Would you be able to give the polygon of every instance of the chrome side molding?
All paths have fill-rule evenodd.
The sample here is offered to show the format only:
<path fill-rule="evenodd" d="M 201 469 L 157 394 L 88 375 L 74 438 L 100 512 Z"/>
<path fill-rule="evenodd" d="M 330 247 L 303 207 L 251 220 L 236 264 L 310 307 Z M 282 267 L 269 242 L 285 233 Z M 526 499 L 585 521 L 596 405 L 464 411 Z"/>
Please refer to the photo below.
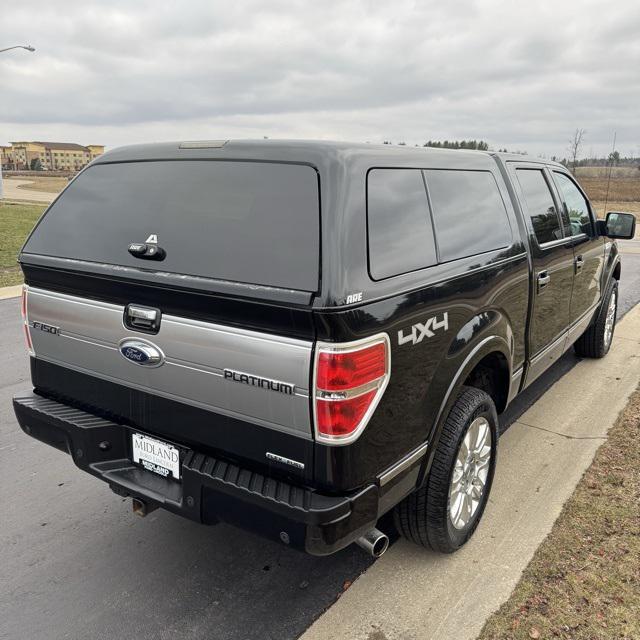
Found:
<path fill-rule="evenodd" d="M 389 468 L 378 477 L 379 485 L 383 486 L 404 471 L 412 466 L 424 456 L 427 450 L 429 442 L 425 442 L 413 451 Z"/>

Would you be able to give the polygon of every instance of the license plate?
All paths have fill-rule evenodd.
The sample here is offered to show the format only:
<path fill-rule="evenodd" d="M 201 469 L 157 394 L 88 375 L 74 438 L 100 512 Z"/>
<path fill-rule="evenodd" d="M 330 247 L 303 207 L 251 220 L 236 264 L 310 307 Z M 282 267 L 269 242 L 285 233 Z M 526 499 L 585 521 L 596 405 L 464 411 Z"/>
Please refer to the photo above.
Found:
<path fill-rule="evenodd" d="M 165 477 L 172 477 L 177 480 L 180 478 L 180 459 L 179 450 L 175 447 L 159 440 L 137 433 L 132 433 L 132 454 L 133 462 L 141 465 L 147 470 Z"/>

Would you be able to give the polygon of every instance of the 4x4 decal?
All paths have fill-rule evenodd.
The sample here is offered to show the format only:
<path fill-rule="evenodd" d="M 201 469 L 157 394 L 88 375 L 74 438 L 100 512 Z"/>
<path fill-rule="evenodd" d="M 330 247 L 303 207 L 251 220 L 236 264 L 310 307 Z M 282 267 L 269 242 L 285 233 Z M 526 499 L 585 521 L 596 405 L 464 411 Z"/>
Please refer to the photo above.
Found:
<path fill-rule="evenodd" d="M 438 319 L 438 316 L 434 316 L 428 319 L 423 323 L 417 323 L 412 326 L 410 332 L 404 336 L 404 330 L 398 331 L 398 344 L 403 345 L 409 343 L 415 345 L 421 342 L 425 337 L 430 338 L 434 336 L 436 331 L 440 329 L 448 331 L 448 313 L 444 312 L 441 320 Z"/>

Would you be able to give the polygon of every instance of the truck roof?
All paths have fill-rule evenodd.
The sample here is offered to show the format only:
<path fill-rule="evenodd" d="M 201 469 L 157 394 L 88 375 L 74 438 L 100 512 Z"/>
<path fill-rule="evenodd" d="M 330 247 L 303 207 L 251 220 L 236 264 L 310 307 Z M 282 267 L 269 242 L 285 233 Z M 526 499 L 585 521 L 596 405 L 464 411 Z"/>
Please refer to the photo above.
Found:
<path fill-rule="evenodd" d="M 523 160 L 556 164 L 550 161 L 518 154 L 460 149 L 445 149 L 431 147 L 359 143 L 317 140 L 306 140 L 249 139 L 245 140 L 222 140 L 180 141 L 132 145 L 121 147 L 108 151 L 97 159 L 94 164 L 113 162 L 144 160 L 191 159 L 231 159 L 274 160 L 286 162 L 303 162 L 324 164 L 338 157 L 357 156 L 361 159 L 371 156 L 372 161 L 378 162 L 381 155 L 400 162 L 416 162 L 427 153 L 432 161 L 437 156 L 446 161 L 451 160 L 457 163 L 464 157 L 477 159 L 479 155 L 499 157 L 503 160 Z"/>

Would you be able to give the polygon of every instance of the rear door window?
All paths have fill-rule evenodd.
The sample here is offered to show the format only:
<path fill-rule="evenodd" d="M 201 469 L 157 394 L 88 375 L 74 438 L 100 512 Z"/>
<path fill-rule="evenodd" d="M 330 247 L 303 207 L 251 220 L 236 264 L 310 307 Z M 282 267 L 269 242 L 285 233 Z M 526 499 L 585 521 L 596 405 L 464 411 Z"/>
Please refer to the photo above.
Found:
<path fill-rule="evenodd" d="M 319 288 L 319 197 L 317 172 L 310 166 L 278 163 L 197 161 L 163 161 L 98 164 L 84 171 L 51 207 L 26 244 L 24 252 L 239 282 L 314 292 Z M 158 245 L 166 251 L 166 258 L 159 262 L 138 259 L 127 252 L 130 243 L 143 243 L 152 235 L 157 236 Z"/>
<path fill-rule="evenodd" d="M 405 273 L 433 265 L 437 262 L 435 245 L 426 192 L 422 175 L 420 169 L 373 169 L 368 172 L 367 183 L 367 208 L 370 275 L 377 280 Z"/>
<path fill-rule="evenodd" d="M 424 170 L 425 176 L 432 207 L 440 261 L 445 262 L 506 247 L 512 243 L 512 233 L 504 203 L 493 175 L 489 171 Z"/>
<path fill-rule="evenodd" d="M 549 186 L 542 170 L 536 169 L 526 169 L 520 168 L 515 171 L 522 190 L 537 241 L 540 245 L 558 240 L 563 237 L 555 204 Z"/>

